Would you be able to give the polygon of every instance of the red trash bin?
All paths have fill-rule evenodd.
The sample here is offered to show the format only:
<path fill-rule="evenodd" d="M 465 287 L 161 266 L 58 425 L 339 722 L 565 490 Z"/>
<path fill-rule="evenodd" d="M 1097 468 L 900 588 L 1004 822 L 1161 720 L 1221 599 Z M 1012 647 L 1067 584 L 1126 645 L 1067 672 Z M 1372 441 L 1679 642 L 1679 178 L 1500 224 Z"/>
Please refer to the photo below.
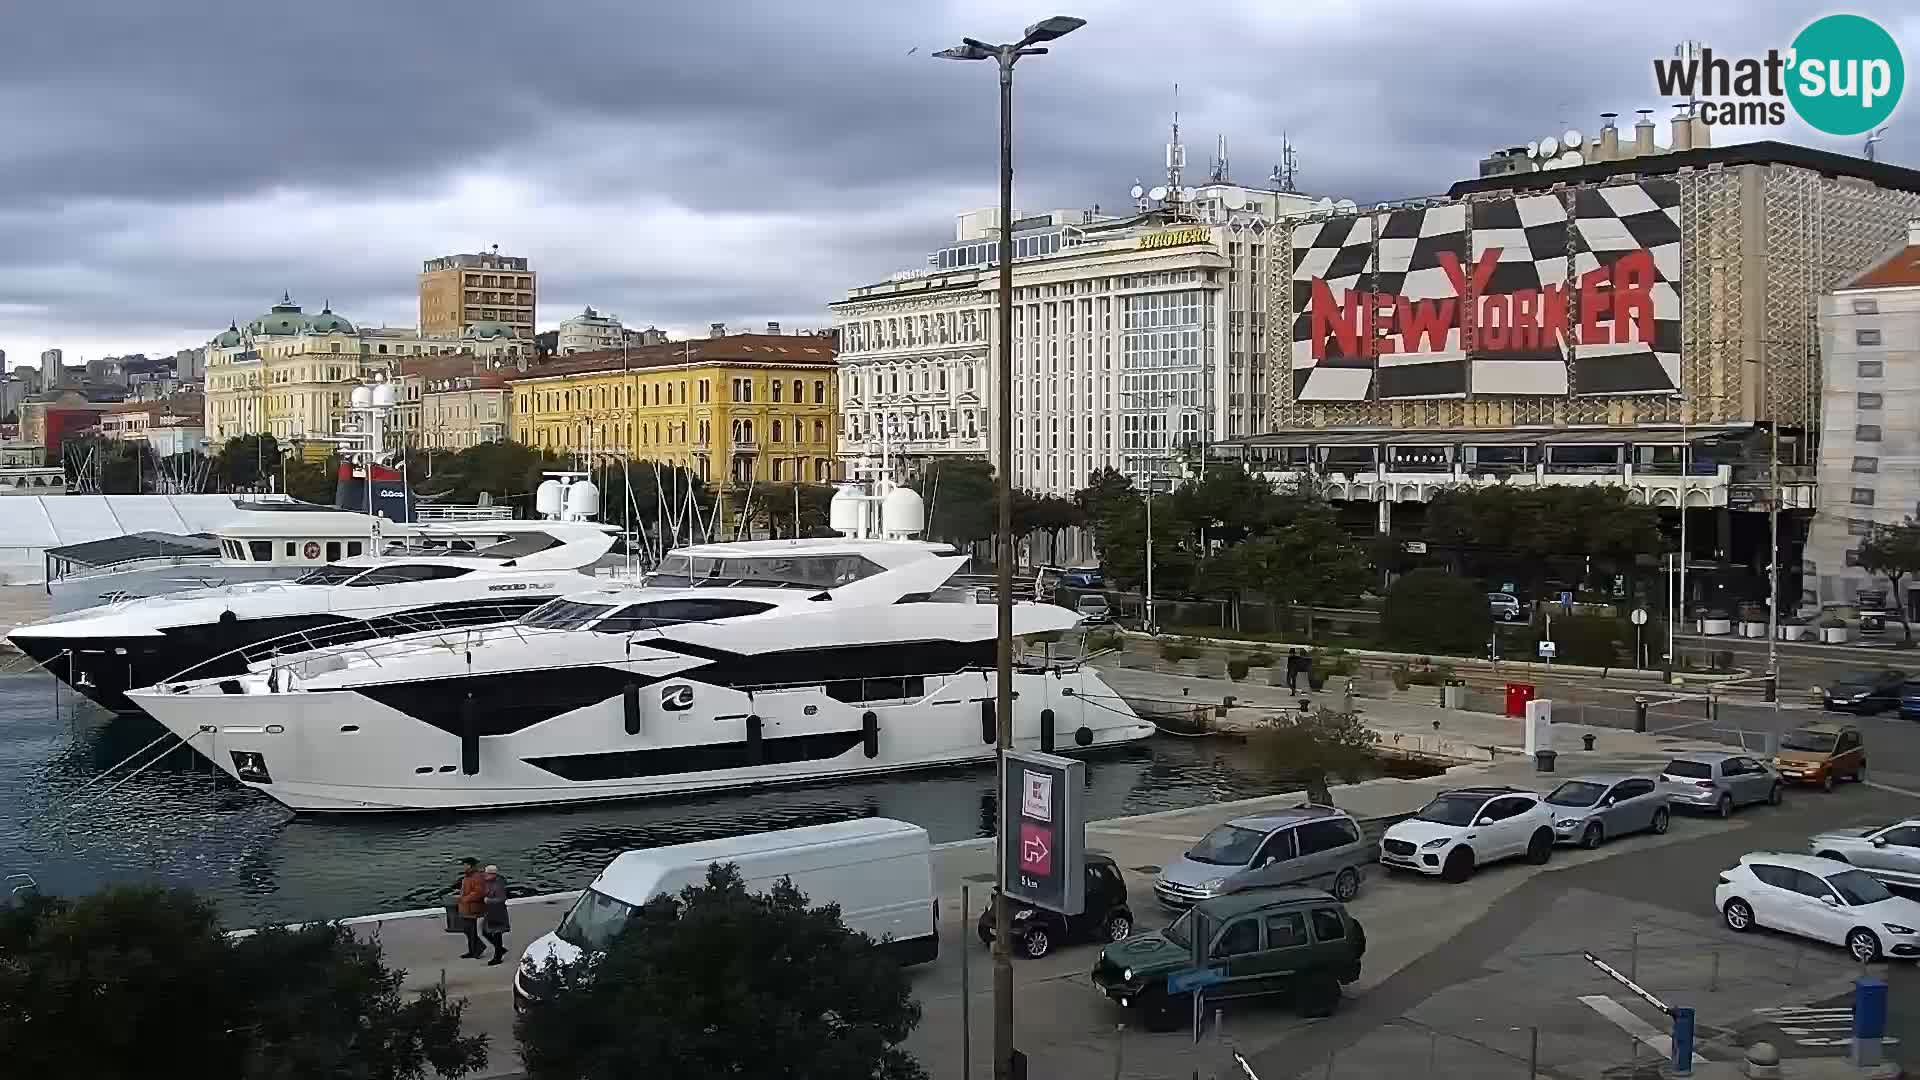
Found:
<path fill-rule="evenodd" d="M 1534 684 L 1510 682 L 1506 684 L 1505 713 L 1508 718 L 1525 718 L 1527 704 L 1534 700 L 1536 691 Z"/>

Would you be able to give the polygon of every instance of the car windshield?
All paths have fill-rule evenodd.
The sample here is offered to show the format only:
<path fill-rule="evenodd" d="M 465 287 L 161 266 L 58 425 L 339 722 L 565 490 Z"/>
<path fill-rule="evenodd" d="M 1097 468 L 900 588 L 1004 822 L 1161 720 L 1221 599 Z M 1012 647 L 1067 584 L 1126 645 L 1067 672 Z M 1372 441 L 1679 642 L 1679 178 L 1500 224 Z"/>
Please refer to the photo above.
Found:
<path fill-rule="evenodd" d="M 1788 732 L 1782 739 L 1780 748 L 1784 750 L 1829 753 L 1833 751 L 1837 743 L 1837 734 L 1802 730 Z"/>
<path fill-rule="evenodd" d="M 1706 763 L 1682 759 L 1677 759 L 1670 762 L 1663 770 L 1666 775 L 1702 779 L 1710 779 L 1712 775 L 1712 766 Z"/>
<path fill-rule="evenodd" d="M 559 925 L 556 936 L 585 951 L 604 951 L 635 911 L 634 907 L 597 891 L 590 889 L 584 892 Z"/>
<path fill-rule="evenodd" d="M 1471 824 L 1484 801 L 1482 796 L 1456 796 L 1442 795 L 1432 800 L 1415 815 L 1415 819 L 1450 825 L 1459 826 Z"/>
<path fill-rule="evenodd" d="M 1858 906 L 1876 903 L 1891 898 L 1893 894 L 1879 881 L 1861 870 L 1853 869 L 1826 877 L 1826 881 L 1836 890 L 1849 906 Z"/>
<path fill-rule="evenodd" d="M 1265 836 L 1263 832 L 1226 823 L 1211 831 L 1186 853 L 1186 857 L 1195 861 L 1217 865 L 1243 866 L 1249 863 Z"/>
<path fill-rule="evenodd" d="M 1189 935 L 1192 919 L 1192 909 L 1181 914 L 1178 918 L 1165 929 L 1164 934 L 1167 940 L 1178 946 L 1191 947 L 1191 940 Z"/>
<path fill-rule="evenodd" d="M 1595 805 L 1609 788 L 1606 784 L 1584 781 L 1572 780 L 1563 783 L 1547 796 L 1546 802 L 1553 805 L 1572 807 L 1589 807 Z"/>

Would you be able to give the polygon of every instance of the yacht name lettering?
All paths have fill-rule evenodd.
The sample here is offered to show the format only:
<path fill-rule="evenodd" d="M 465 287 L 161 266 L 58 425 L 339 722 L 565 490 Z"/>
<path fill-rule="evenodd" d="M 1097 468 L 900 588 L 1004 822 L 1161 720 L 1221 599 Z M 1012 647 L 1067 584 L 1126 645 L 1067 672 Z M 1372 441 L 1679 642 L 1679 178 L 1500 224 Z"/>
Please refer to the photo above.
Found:
<path fill-rule="evenodd" d="M 487 590 L 491 592 L 512 591 L 549 590 L 555 587 L 549 583 L 510 583 L 489 586 Z"/>

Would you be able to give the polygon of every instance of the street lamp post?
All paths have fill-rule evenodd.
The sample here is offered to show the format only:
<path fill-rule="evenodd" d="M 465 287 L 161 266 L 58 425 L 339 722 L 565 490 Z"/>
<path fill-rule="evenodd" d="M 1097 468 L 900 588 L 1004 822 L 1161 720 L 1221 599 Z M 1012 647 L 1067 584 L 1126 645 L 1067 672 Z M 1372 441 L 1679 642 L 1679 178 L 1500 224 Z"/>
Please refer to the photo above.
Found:
<path fill-rule="evenodd" d="M 1020 41 L 993 46 L 973 38 L 962 38 L 962 44 L 933 54 L 944 59 L 998 62 L 1000 94 L 1000 242 L 998 256 L 998 387 L 996 397 L 998 458 L 997 491 L 999 508 L 996 532 L 997 690 L 995 705 L 997 790 L 1004 792 L 1012 725 L 1012 524 L 1012 296 L 1013 212 L 1012 201 L 1012 70 L 1019 57 L 1049 52 L 1037 44 L 1059 38 L 1086 24 L 1084 19 L 1058 15 L 1029 26 Z M 993 1077 L 1006 1080 L 1011 1076 L 1013 1052 L 1013 986 L 1010 938 L 1010 910 L 1005 893 L 1004 839 L 1007 808 L 1001 799 L 995 846 L 996 906 L 993 954 L 994 1039 Z"/>

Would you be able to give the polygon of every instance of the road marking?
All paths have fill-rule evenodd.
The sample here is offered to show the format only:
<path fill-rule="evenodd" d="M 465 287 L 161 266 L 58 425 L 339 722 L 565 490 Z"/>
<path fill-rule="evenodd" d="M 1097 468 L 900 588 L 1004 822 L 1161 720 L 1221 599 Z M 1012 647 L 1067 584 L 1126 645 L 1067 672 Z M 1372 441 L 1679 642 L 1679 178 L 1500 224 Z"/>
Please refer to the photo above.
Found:
<path fill-rule="evenodd" d="M 1884 784 L 1870 779 L 1864 782 L 1866 787 L 1914 798 L 1920 798 L 1920 791 Z"/>
<path fill-rule="evenodd" d="M 1639 1042 L 1648 1046 L 1666 1059 L 1672 1059 L 1674 1052 L 1671 1036 L 1660 1032 L 1624 1006 L 1607 995 L 1582 995 L 1578 1000 L 1618 1026 Z M 1695 1067 L 1706 1062 L 1697 1052 L 1692 1054 L 1692 1060 Z"/>

